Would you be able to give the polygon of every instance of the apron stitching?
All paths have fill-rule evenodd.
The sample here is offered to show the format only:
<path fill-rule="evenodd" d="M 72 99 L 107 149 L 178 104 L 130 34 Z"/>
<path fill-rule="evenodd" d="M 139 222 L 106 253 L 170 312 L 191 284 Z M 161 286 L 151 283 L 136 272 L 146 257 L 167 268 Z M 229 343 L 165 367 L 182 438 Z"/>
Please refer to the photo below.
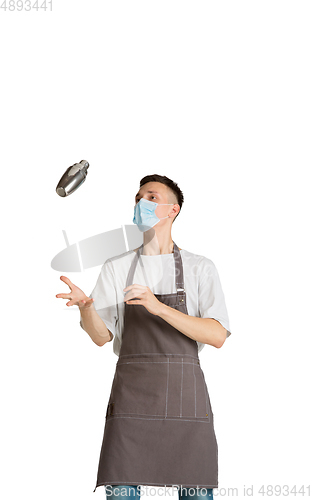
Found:
<path fill-rule="evenodd" d="M 203 381 L 203 386 L 205 395 L 206 405 L 206 411 L 207 415 L 209 415 L 208 400 L 207 393 L 205 387 L 205 383 L 204 376 L 202 371 L 201 369 L 201 373 Z"/>
<path fill-rule="evenodd" d="M 120 366 L 124 364 L 132 364 L 136 363 L 143 364 L 147 363 L 152 364 L 169 364 L 169 360 L 168 362 L 160 361 L 126 361 L 124 362 L 119 364 L 119 366 Z M 184 362 L 184 364 L 190 364 L 194 366 L 197 364 L 189 362 Z M 173 361 L 172 364 L 179 364 L 182 362 L 178 361 Z"/>
<path fill-rule="evenodd" d="M 196 416 L 196 380 L 194 370 L 194 363 L 193 366 L 193 371 L 194 379 L 195 395 L 195 418 Z"/>
<path fill-rule="evenodd" d="M 183 390 L 182 392 L 183 386 L 183 357 L 182 359 L 182 370 L 181 385 L 181 391 L 180 406 L 180 417 L 182 417 L 182 394 Z"/>
<path fill-rule="evenodd" d="M 179 357 L 183 356 L 187 357 L 187 356 L 192 358 L 196 360 L 199 360 L 199 358 L 195 356 L 188 354 L 179 353 L 181 354 L 174 353 L 176 354 L 170 353 L 139 353 L 137 354 L 127 354 L 121 355 L 120 354 L 119 359 L 123 357 L 134 357 L 148 355 L 160 355 L 175 356 Z"/>
<path fill-rule="evenodd" d="M 170 420 L 187 421 L 199 423 L 204 423 L 209 424 L 210 422 L 204 417 L 197 417 L 197 420 L 194 419 L 192 420 L 185 417 L 177 416 L 169 416 L 165 417 L 161 415 L 150 415 L 152 416 L 159 416 L 162 418 L 148 418 L 133 416 L 132 417 L 128 416 L 117 416 L 119 415 L 123 415 L 120 413 L 116 413 L 111 417 L 113 418 L 108 418 L 107 421 L 114 420 L 114 418 L 127 418 L 134 419 L 155 420 L 163 420 L 168 421 Z M 150 414 L 141 414 L 144 415 L 148 415 Z"/>
<path fill-rule="evenodd" d="M 169 377 L 169 358 L 167 364 L 168 365 L 167 370 L 167 381 L 166 398 L 166 410 L 165 415 L 167 418 L 167 407 L 168 397 L 168 393 Z M 160 362 L 163 363 L 165 362 Z"/>
<path fill-rule="evenodd" d="M 209 416 L 209 406 L 208 393 L 205 388 L 205 382 L 204 377 L 202 372 L 202 375 L 204 383 L 204 388 L 206 396 L 207 406 L 207 412 L 206 412 Z"/>

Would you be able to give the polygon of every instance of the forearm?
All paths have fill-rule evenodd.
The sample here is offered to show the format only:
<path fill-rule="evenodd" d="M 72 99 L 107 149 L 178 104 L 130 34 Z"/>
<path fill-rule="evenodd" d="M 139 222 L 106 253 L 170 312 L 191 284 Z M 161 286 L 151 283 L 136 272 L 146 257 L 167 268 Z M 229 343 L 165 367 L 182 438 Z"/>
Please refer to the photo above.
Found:
<path fill-rule="evenodd" d="M 226 339 L 226 334 L 227 330 L 216 320 L 212 318 L 201 318 L 188 315 L 164 304 L 162 304 L 161 311 L 159 316 L 188 337 L 196 341 L 214 346 L 215 347 L 220 348 Z"/>
<path fill-rule="evenodd" d="M 101 346 L 107 342 L 111 340 L 111 335 L 104 322 L 98 314 L 94 307 L 93 303 L 89 308 L 80 308 L 81 321 L 83 328 L 89 335 L 93 341 L 96 345 Z"/>

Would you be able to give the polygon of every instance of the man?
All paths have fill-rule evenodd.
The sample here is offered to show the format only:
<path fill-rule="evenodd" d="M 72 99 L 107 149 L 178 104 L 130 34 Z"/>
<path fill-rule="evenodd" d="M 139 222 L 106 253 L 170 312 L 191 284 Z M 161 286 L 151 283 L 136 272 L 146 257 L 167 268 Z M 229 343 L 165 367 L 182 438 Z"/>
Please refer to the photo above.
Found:
<path fill-rule="evenodd" d="M 230 334 L 228 317 L 223 292 L 215 265 L 210 259 L 179 248 L 171 238 L 172 224 L 180 212 L 184 199 L 182 191 L 170 178 L 154 174 L 143 178 L 135 198 L 134 222 L 143 233 L 143 245 L 104 263 L 92 294 L 88 297 L 66 277 L 60 277 L 71 288 L 71 294 L 58 294 L 57 297 L 69 299 L 68 306 L 78 305 L 81 313 L 81 326 L 99 347 L 114 339 L 113 350 L 119 356 L 106 415 L 106 423 L 99 464 L 96 488 L 100 485 L 174 485 L 207 487 L 211 496 L 213 487 L 217 487 L 217 446 L 213 425 L 213 414 L 198 355 L 206 343 L 219 349 Z M 184 441 L 188 442 L 188 450 L 184 448 Z"/>

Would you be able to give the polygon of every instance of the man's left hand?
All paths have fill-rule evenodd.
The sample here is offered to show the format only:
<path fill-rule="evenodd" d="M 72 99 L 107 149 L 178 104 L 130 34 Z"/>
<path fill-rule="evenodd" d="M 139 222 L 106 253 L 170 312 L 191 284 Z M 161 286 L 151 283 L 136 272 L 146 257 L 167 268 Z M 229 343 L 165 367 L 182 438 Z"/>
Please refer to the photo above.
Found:
<path fill-rule="evenodd" d="M 164 304 L 157 299 L 148 286 L 145 286 L 137 284 L 133 284 L 125 288 L 123 291 L 127 292 L 125 298 L 124 296 L 124 301 L 129 305 L 135 305 L 137 304 L 142 305 L 151 313 L 155 315 L 160 315 L 161 311 L 164 306 Z M 129 300 L 135 298 L 139 298 L 136 300 Z"/>

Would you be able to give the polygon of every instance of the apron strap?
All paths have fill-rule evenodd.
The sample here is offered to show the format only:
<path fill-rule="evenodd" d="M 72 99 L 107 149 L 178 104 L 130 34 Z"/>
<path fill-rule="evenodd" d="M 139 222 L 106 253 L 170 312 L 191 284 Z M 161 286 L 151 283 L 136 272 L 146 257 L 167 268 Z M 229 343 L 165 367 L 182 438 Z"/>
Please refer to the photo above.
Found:
<path fill-rule="evenodd" d="M 174 244 L 174 253 L 175 265 L 176 283 L 176 287 L 177 293 L 182 294 L 183 294 L 185 290 L 184 287 L 184 283 L 183 268 L 181 254 L 179 249 L 175 242 L 173 242 Z"/>

